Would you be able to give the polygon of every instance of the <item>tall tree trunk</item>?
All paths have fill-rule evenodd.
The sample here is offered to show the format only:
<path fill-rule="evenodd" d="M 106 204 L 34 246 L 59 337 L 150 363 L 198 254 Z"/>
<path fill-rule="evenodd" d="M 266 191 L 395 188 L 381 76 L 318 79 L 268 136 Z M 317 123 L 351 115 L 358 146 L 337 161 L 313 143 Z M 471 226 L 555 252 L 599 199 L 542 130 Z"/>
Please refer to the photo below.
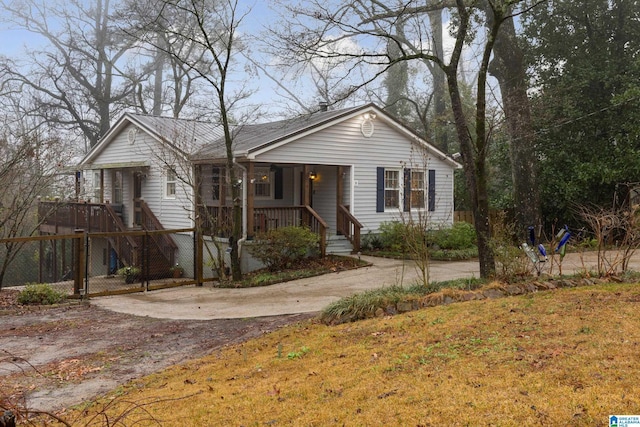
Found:
<path fill-rule="evenodd" d="M 482 135 L 477 137 L 483 139 L 475 144 L 469 132 L 457 81 L 457 72 L 448 69 L 447 78 L 448 88 L 451 99 L 453 115 L 461 151 L 467 188 L 470 194 L 478 245 L 480 276 L 484 278 L 492 276 L 495 272 L 495 259 L 490 242 L 491 236 L 489 218 L 489 209 L 487 187 L 487 176 L 485 164 L 486 150 L 481 147 L 487 144 Z"/>
<path fill-rule="evenodd" d="M 385 110 L 397 118 L 406 120 L 408 113 L 406 105 L 408 74 L 408 63 L 405 61 L 401 61 L 392 65 L 387 72 L 384 82 L 386 87 L 387 95 L 385 103 Z M 395 61 L 402 57 L 403 53 L 395 38 L 390 38 L 387 45 L 387 53 L 391 61 Z M 396 24 L 396 34 L 400 40 L 404 40 L 404 23 L 400 18 Z"/>
<path fill-rule="evenodd" d="M 486 129 L 486 81 L 489 62 L 501 21 L 495 20 L 490 24 L 478 74 L 476 99 L 475 125 L 473 129 L 469 129 L 468 121 L 465 115 L 458 83 L 458 70 L 461 63 L 463 43 L 468 31 L 472 16 L 471 10 L 466 7 L 463 0 L 456 0 L 457 8 L 460 19 L 455 47 L 452 52 L 449 66 L 443 67 L 446 77 L 456 130 L 461 152 L 467 186 L 471 199 L 478 244 L 480 276 L 484 278 L 491 277 L 495 272 L 495 259 L 493 250 L 491 246 L 491 232 L 489 218 L 489 202 L 487 184 L 486 158 L 488 150 L 489 141 Z"/>
<path fill-rule="evenodd" d="M 441 67 L 430 65 L 429 69 L 431 73 L 433 81 L 435 130 L 434 141 L 437 147 L 445 153 L 449 152 L 449 145 L 447 127 L 448 119 L 446 101 L 446 77 L 444 72 Z M 434 55 L 443 59 L 442 13 L 442 9 L 427 12 L 432 31 Z"/>
<path fill-rule="evenodd" d="M 162 112 L 163 79 L 165 59 L 166 44 L 163 37 L 159 34 L 157 36 L 157 45 L 155 55 L 155 60 L 153 102 L 152 116 L 160 116 Z"/>
<path fill-rule="evenodd" d="M 510 139 L 510 153 L 516 217 L 516 225 L 523 236 L 527 226 L 538 226 L 541 222 L 540 198 L 537 182 L 537 162 L 535 148 L 535 138 L 531 120 L 530 107 L 527 91 L 528 87 L 524 64 L 523 53 L 518 44 L 513 20 L 510 16 L 502 24 L 494 46 L 494 57 L 490 65 L 489 71 L 498 80 L 501 91 L 506 121 Z"/>

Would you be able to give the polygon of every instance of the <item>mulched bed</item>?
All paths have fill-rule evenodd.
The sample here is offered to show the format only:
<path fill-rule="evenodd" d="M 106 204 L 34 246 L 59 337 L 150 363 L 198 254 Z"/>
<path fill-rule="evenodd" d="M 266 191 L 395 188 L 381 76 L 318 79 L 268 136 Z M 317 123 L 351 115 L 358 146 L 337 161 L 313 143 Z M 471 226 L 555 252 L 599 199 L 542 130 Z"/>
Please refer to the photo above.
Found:
<path fill-rule="evenodd" d="M 219 282 L 214 286 L 222 288 L 240 288 L 266 286 L 289 281 L 343 271 L 355 269 L 371 265 L 371 264 L 354 257 L 328 255 L 323 258 L 305 259 L 298 264 L 276 272 L 271 272 L 267 269 L 262 269 L 249 273 L 244 276 L 242 281 L 223 281 Z"/>

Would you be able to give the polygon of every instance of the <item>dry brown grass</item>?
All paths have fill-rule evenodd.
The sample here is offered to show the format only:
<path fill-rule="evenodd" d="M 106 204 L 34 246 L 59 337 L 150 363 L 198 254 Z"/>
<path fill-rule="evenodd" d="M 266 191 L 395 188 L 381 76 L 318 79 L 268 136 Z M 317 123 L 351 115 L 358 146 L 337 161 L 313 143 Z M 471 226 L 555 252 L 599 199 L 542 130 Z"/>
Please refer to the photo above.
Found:
<path fill-rule="evenodd" d="M 327 326 L 311 322 L 302 323 L 135 382 L 93 406 L 88 412 L 118 400 L 146 402 L 191 396 L 185 399 L 145 406 L 146 410 L 163 425 L 197 426 L 332 425 L 363 426 L 393 425 L 412 426 L 468 425 L 523 426 L 534 425 L 608 426 L 608 414 L 640 414 L 640 287 L 626 283 L 544 292 L 516 297 L 451 304 L 395 316 L 336 326 Z M 109 410 L 118 411 L 117 403 Z"/>

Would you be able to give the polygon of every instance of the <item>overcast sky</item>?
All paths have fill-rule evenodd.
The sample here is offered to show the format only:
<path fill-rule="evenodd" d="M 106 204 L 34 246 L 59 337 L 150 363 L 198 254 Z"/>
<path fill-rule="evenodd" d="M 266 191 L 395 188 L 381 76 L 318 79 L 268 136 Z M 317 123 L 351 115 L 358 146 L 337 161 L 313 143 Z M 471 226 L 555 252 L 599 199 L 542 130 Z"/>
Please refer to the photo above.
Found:
<path fill-rule="evenodd" d="M 257 36 L 267 28 L 282 25 L 278 20 L 278 14 L 269 7 L 270 2 L 261 0 L 239 0 L 239 15 L 246 14 L 239 32 Z M 33 48 L 46 43 L 42 38 L 24 30 L 10 28 L 10 24 L 0 19 L 0 53 L 13 58 L 19 58 L 20 54 L 26 46 Z M 278 106 L 283 107 L 283 99 L 277 95 L 277 85 L 271 80 L 263 76 L 246 82 L 254 93 L 250 99 L 250 105 L 265 105 L 272 110 L 279 110 Z M 287 81 L 295 91 L 308 95 L 313 93 L 316 89 L 305 89 L 304 81 Z M 271 60 L 267 57 L 260 57 L 260 52 L 256 49 L 252 49 L 252 57 L 264 64 Z M 445 52 L 448 47 L 454 44 L 446 29 L 444 30 Z M 476 68 L 472 66 L 473 59 L 469 55 L 467 62 L 471 68 Z M 0 8 L 0 18 L 3 12 Z"/>

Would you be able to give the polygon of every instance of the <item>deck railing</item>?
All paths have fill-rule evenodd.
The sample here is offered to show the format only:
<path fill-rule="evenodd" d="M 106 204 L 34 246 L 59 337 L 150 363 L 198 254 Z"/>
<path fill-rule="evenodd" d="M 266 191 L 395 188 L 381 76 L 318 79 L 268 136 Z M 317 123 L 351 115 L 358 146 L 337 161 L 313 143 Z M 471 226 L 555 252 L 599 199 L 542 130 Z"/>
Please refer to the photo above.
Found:
<path fill-rule="evenodd" d="M 114 233 L 125 232 L 127 229 L 120 216 L 114 209 L 112 205 L 80 202 L 42 201 L 38 205 L 39 217 L 43 226 L 47 226 L 46 230 L 57 234 L 61 229 L 63 233 L 79 229 L 87 232 Z M 138 265 L 139 261 L 138 246 L 134 238 L 128 235 L 118 237 L 110 238 L 111 244 L 122 262 L 128 265 Z"/>
<path fill-rule="evenodd" d="M 360 251 L 362 225 L 351 213 L 347 207 L 339 204 L 337 214 L 337 232 L 343 235 L 352 243 L 354 253 Z"/>
<path fill-rule="evenodd" d="M 103 204 L 53 201 L 45 201 L 39 203 L 39 215 L 41 219 L 41 224 L 56 227 L 62 227 L 70 229 L 82 229 L 88 232 L 121 231 L 116 229 L 117 225 L 111 214 L 115 214 L 115 211 L 108 212 Z"/>

